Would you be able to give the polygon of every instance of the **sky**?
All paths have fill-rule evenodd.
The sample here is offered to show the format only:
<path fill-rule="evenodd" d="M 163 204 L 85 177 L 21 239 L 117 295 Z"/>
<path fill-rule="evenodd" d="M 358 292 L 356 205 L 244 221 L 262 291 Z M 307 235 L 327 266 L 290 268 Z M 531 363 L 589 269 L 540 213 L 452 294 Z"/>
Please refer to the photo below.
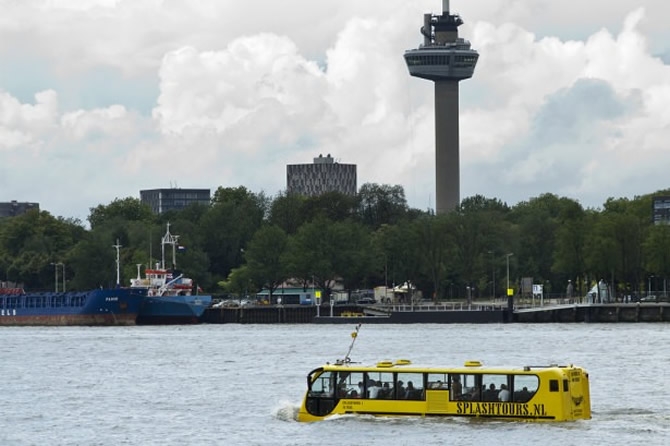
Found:
<path fill-rule="evenodd" d="M 433 82 L 410 77 L 402 57 L 405 50 L 419 47 L 424 13 L 442 13 L 442 0 L 284 0 L 280 2 L 265 0 L 0 0 L 0 177 L 0 201 L 34 201 L 53 215 L 85 221 L 93 207 L 127 197 L 137 197 L 141 189 L 244 187 L 273 197 L 286 188 L 286 164 L 311 163 L 316 156 L 330 154 L 338 162 L 357 165 L 358 187 L 365 183 L 403 185 L 409 206 L 423 210 L 435 208 Z M 481 54 L 473 78 L 460 83 L 460 119 L 461 199 L 478 194 L 514 205 L 545 193 L 571 198 L 590 208 L 601 208 L 608 198 L 630 198 L 670 187 L 670 27 L 670 3 L 664 0 L 605 1 L 493 0 L 451 0 L 450 10 L 464 18 L 459 32 Z"/>

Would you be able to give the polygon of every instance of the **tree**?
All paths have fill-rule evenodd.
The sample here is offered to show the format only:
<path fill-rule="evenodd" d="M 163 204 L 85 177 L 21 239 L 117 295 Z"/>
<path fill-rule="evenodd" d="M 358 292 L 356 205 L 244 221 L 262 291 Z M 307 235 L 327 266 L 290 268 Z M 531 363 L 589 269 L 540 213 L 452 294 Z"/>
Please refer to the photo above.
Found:
<path fill-rule="evenodd" d="M 251 278 L 250 272 L 246 264 L 233 269 L 226 280 L 218 283 L 218 284 L 225 292 L 238 295 L 240 297 L 247 297 L 250 293 L 255 294 L 259 289 L 254 284 Z"/>
<path fill-rule="evenodd" d="M 214 281 L 218 282 L 227 277 L 232 269 L 240 266 L 243 262 L 243 250 L 256 231 L 260 228 L 265 214 L 267 202 L 263 194 L 257 195 L 250 192 L 244 187 L 236 188 L 220 188 L 216 191 L 212 207 L 201 219 L 198 228 L 198 244 L 209 257 Z"/>
<path fill-rule="evenodd" d="M 304 215 L 305 221 L 310 221 L 319 218 L 325 218 L 335 222 L 343 221 L 354 216 L 358 201 L 357 197 L 348 195 L 337 191 L 331 191 L 315 196 L 305 198 L 302 207 Z"/>
<path fill-rule="evenodd" d="M 594 248 L 590 248 L 587 266 L 594 273 L 598 275 L 597 279 L 606 279 L 613 276 L 624 282 L 626 288 L 631 287 L 637 290 L 644 277 L 642 247 L 650 221 L 648 210 L 652 207 L 649 200 L 646 216 L 641 212 L 639 200 L 631 202 L 627 199 L 609 199 L 605 204 L 604 211 L 597 216 L 593 239 L 597 243 Z"/>
<path fill-rule="evenodd" d="M 84 237 L 85 230 L 76 220 L 67 220 L 60 217 L 56 218 L 45 211 L 33 210 L 22 215 L 2 220 L 0 227 L 0 264 L 3 269 L 2 279 L 22 283 L 29 289 L 43 289 L 50 288 L 54 280 L 54 267 L 52 263 L 67 263 L 67 253 L 76 243 Z"/>
<path fill-rule="evenodd" d="M 556 231 L 556 240 L 552 266 L 550 271 L 561 276 L 565 284 L 569 278 L 574 280 L 585 271 L 586 243 L 590 230 L 587 224 L 587 214 L 578 202 L 567 203 L 559 218 L 559 225 Z"/>
<path fill-rule="evenodd" d="M 302 225 L 305 219 L 303 209 L 305 198 L 296 194 L 281 193 L 272 201 L 268 219 L 270 223 L 279 227 L 287 234 L 295 234 L 300 226 Z"/>
<path fill-rule="evenodd" d="M 143 203 L 138 198 L 128 197 L 123 199 L 116 199 L 107 205 L 99 205 L 94 208 L 90 208 L 90 213 L 88 219 L 92 229 L 112 219 L 119 218 L 124 220 L 139 221 L 143 221 L 149 223 L 153 221 L 155 217 L 149 206 Z"/>
<path fill-rule="evenodd" d="M 244 254 L 247 264 L 248 277 L 260 288 L 268 288 L 270 295 L 270 301 L 272 301 L 272 296 L 274 291 L 287 277 L 284 266 L 280 260 L 286 249 L 288 238 L 285 232 L 277 226 L 271 225 L 267 225 L 258 230 L 250 241 Z"/>
<path fill-rule="evenodd" d="M 418 274 L 422 263 L 423 255 L 421 251 L 423 247 L 419 242 L 420 221 L 412 222 L 404 221 L 396 225 L 383 224 L 373 235 L 372 242 L 378 257 L 378 263 L 383 269 L 385 286 L 389 286 L 389 281 L 392 286 L 401 285 L 405 283 L 412 284 L 416 283 Z"/>
<path fill-rule="evenodd" d="M 395 224 L 402 220 L 408 212 L 408 208 L 403 187 L 399 185 L 392 186 L 388 185 L 381 185 L 374 183 L 367 183 L 362 185 L 358 193 L 359 201 L 359 206 L 358 211 L 360 219 L 364 224 L 375 230 L 383 224 Z"/>
<path fill-rule="evenodd" d="M 111 231 L 98 230 L 89 232 L 72 250 L 69 254 L 67 263 L 72 266 L 74 274 L 69 283 L 72 289 L 84 290 L 101 287 L 107 288 L 115 286 L 116 278 L 116 269 L 115 264 L 116 252 L 113 246 Z M 122 284 L 126 283 L 122 275 L 120 279 Z"/>
<path fill-rule="evenodd" d="M 670 226 L 666 225 L 655 225 L 650 228 L 646 238 L 643 243 L 645 263 L 645 267 L 647 271 L 663 278 L 664 283 L 670 275 Z"/>
<path fill-rule="evenodd" d="M 368 270 L 366 266 L 367 258 L 364 251 L 368 249 L 364 230 L 357 224 L 349 221 L 341 222 L 333 222 L 320 216 L 312 221 L 303 225 L 295 235 L 290 237 L 286 253 L 283 259 L 288 275 L 295 278 L 301 279 L 304 285 L 313 280 L 318 286 L 324 290 L 326 300 L 328 300 L 333 286 L 338 279 L 355 280 L 354 277 L 359 278 L 365 275 Z"/>
<path fill-rule="evenodd" d="M 515 225 L 518 234 L 516 251 L 514 251 L 518 268 L 524 276 L 533 278 L 535 283 L 544 283 L 553 277 L 552 269 L 557 246 L 556 241 L 558 231 L 565 219 L 561 216 L 576 210 L 570 210 L 576 203 L 572 200 L 547 193 L 518 204 L 512 210 L 510 214 L 510 221 Z"/>

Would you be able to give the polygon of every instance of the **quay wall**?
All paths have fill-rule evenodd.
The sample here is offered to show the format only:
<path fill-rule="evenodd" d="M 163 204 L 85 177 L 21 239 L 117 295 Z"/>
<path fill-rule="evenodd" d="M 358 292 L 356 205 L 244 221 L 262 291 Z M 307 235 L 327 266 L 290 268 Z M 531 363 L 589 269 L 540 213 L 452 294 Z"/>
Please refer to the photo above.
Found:
<path fill-rule="evenodd" d="M 340 322 L 393 323 L 496 323 L 507 322 L 508 313 L 503 310 L 461 311 L 457 310 L 447 311 L 442 310 L 430 311 L 395 311 L 385 313 L 379 310 L 371 311 L 376 315 L 363 317 L 366 309 L 355 305 L 345 305 L 334 307 L 331 318 L 330 307 L 321 307 L 318 316 L 316 306 L 292 305 L 273 306 L 265 305 L 262 306 L 208 308 L 200 321 L 214 324 L 227 323 L 256 324 L 285 323 L 295 324 L 308 323 L 336 323 Z"/>
<path fill-rule="evenodd" d="M 334 306 L 331 319 L 330 307 L 321 307 L 318 318 L 316 307 L 300 305 L 234 307 L 212 308 L 206 309 L 201 322 L 215 324 L 228 323 L 251 324 L 275 324 L 279 323 L 298 324 L 321 323 L 346 323 L 350 322 L 407 324 L 408 323 L 625 323 L 648 322 L 670 322 L 670 303 L 642 303 L 632 304 L 616 303 L 612 304 L 583 304 L 552 306 L 526 309 L 517 309 L 510 315 L 508 311 L 498 309 L 485 309 L 477 311 L 462 310 L 408 311 L 390 311 L 385 313 L 376 307 L 371 307 L 377 317 L 370 317 L 369 311 L 367 317 L 355 317 L 364 315 L 367 308 L 353 305 Z"/>
<path fill-rule="evenodd" d="M 519 323 L 566 323 L 571 322 L 604 323 L 666 322 L 670 322 L 670 303 L 642 303 L 632 304 L 614 303 L 612 304 L 594 304 L 547 307 L 515 311 L 513 315 L 513 321 Z"/>

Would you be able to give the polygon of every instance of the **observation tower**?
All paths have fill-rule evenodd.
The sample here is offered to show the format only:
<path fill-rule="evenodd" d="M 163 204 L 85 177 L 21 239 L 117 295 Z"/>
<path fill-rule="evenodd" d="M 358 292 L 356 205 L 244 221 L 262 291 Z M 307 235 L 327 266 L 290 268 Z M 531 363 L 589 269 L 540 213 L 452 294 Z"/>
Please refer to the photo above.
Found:
<path fill-rule="evenodd" d="M 404 56 L 410 75 L 433 81 L 435 86 L 436 192 L 436 213 L 442 213 L 454 210 L 460 203 L 459 144 L 459 81 L 472 77 L 479 56 L 476 50 L 472 49 L 469 41 L 458 37 L 458 28 L 463 22 L 459 15 L 449 13 L 449 0 L 442 0 L 443 10 L 442 15 L 425 14 L 421 33 L 424 37 L 424 43 L 418 48 L 405 51 Z"/>

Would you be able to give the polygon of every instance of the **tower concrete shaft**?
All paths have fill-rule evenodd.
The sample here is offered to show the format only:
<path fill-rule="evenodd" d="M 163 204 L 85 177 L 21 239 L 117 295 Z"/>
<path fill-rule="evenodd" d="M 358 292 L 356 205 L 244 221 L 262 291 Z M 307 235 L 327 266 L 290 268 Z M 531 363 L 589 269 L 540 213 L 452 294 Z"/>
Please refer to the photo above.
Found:
<path fill-rule="evenodd" d="M 443 0 L 443 13 L 439 15 L 425 14 L 421 32 L 424 37 L 424 42 L 419 48 L 406 51 L 404 56 L 411 76 L 435 81 L 435 120 L 436 162 L 435 166 L 436 178 L 436 213 L 442 213 L 453 210 L 460 205 L 459 125 L 459 81 L 472 77 L 478 58 L 478 53 L 472 49 L 469 41 L 459 38 L 457 29 L 463 22 L 459 16 L 449 13 L 449 0 Z"/>
<path fill-rule="evenodd" d="M 460 172 L 459 149 L 459 81 L 441 80 L 435 82 L 435 139 L 436 143 L 435 158 L 436 204 L 436 213 L 442 213 L 456 209 L 460 203 Z"/>

